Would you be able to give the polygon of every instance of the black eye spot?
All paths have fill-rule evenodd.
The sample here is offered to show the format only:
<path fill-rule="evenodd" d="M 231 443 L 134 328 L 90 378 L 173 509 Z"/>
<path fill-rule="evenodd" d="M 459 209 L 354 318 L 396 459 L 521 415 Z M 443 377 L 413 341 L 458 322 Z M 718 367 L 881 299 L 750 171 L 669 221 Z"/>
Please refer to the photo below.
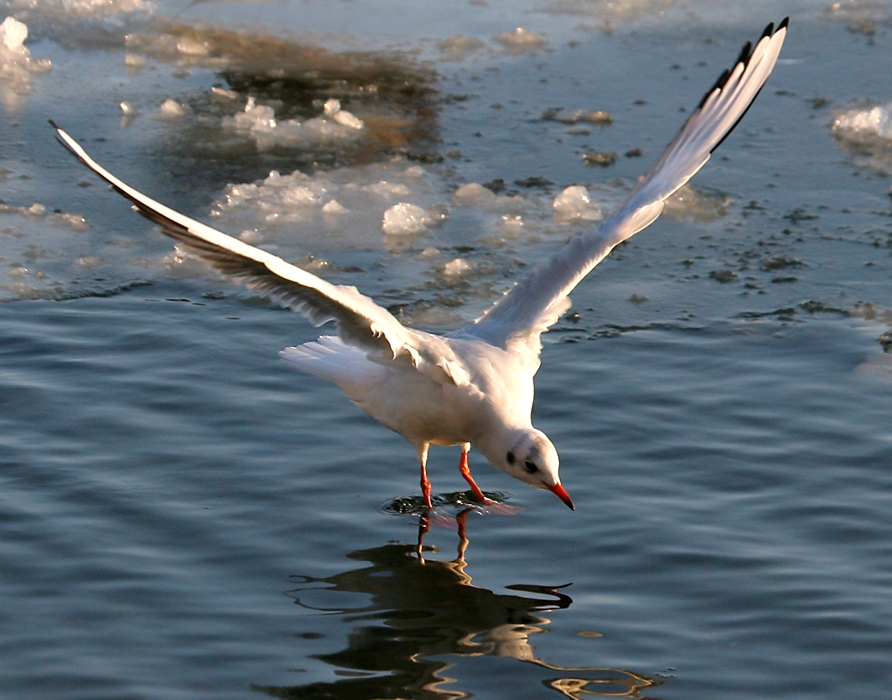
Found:
<path fill-rule="evenodd" d="M 524 462 L 524 467 L 527 472 L 531 474 L 535 473 L 539 470 L 536 464 L 529 460 Z"/>
<path fill-rule="evenodd" d="M 515 456 L 513 452 L 514 451 L 509 451 L 506 456 L 506 461 L 507 461 L 509 465 L 514 465 L 516 460 Z"/>

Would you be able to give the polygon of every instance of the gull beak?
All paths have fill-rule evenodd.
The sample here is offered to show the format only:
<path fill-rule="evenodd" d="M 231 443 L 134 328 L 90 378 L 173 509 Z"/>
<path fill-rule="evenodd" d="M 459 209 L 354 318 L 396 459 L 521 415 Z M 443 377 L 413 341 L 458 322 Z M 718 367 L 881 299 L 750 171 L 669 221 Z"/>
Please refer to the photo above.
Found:
<path fill-rule="evenodd" d="M 566 504 L 570 509 L 575 511 L 575 507 L 569 495 L 563 487 L 559 484 L 552 486 L 546 484 L 546 487 Z"/>

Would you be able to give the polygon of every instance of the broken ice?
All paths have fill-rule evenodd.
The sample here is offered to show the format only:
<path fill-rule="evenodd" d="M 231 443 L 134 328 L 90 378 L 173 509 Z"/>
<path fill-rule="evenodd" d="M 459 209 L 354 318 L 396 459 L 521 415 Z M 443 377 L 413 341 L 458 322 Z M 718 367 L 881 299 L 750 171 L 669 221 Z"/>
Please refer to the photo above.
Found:
<path fill-rule="evenodd" d="M 249 97 L 243 111 L 223 119 L 223 126 L 248 135 L 256 142 L 258 150 L 265 151 L 277 146 L 304 146 L 347 142 L 356 138 L 364 130 L 364 122 L 351 113 L 342 109 L 338 99 L 328 99 L 324 105 L 322 117 L 315 117 L 302 122 L 296 119 L 277 121 L 274 109 L 267 105 L 258 105 L 253 97 Z"/>
<path fill-rule="evenodd" d="M 0 83 L 17 95 L 25 95 L 33 90 L 32 76 L 47 72 L 51 69 L 51 61 L 32 58 L 30 51 L 23 45 L 28 35 L 28 26 L 12 17 L 6 17 L 0 27 Z"/>

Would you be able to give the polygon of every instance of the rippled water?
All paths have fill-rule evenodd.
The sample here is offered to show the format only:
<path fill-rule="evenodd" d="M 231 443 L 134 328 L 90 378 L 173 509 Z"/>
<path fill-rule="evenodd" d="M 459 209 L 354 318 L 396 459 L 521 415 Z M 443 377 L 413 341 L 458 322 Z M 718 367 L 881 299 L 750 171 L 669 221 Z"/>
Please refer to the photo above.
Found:
<path fill-rule="evenodd" d="M 177 251 L 55 144 L 44 118 L 56 119 L 112 170 L 165 202 L 288 257 L 336 282 L 355 284 L 416 325 L 446 330 L 472 318 L 525 267 L 588 224 L 554 216 L 551 201 L 568 185 L 586 185 L 596 209 L 609 210 L 658 153 L 707 86 L 778 11 L 771 3 L 634 2 L 445 4 L 412 17 L 401 3 L 215 3 L 0 3 L 30 26 L 30 55 L 53 62 L 26 90 L 6 84 L 0 148 L 0 489 L 0 682 L 3 698 L 386 698 L 483 697 L 798 698 L 885 697 L 892 677 L 892 433 L 890 429 L 892 296 L 888 140 L 842 132 L 836 117 L 889 104 L 890 4 L 796 2 L 782 62 L 745 121 L 662 220 L 615 252 L 574 294 L 574 311 L 546 336 L 534 418 L 556 443 L 576 513 L 470 457 L 480 486 L 520 509 L 513 515 L 467 507 L 455 449 L 434 449 L 430 473 L 440 505 L 430 522 L 419 517 L 415 453 L 320 380 L 293 372 L 277 359 L 277 350 L 315 337 L 303 319 L 252 298 Z M 252 95 L 274 106 L 280 119 L 312 119 L 333 96 L 367 125 L 359 141 L 259 145 L 225 126 Z M 418 233 L 394 236 L 382 229 L 383 212 L 402 200 L 434 216 Z M 559 121 L 578 110 L 610 112 L 610 125 Z M 518 47 L 503 35 L 520 25 L 547 43 Z M 167 98 L 189 107 L 177 120 L 152 119 Z M 461 198 L 475 182 L 496 189 L 499 199 Z M 585 153 L 617 153 L 610 167 L 586 165 Z M 350 210 L 334 220 L 321 209 L 331 198 Z M 283 68 L 279 84 L 267 74 L 270 61 Z M 122 122 L 121 100 L 138 112 Z"/>

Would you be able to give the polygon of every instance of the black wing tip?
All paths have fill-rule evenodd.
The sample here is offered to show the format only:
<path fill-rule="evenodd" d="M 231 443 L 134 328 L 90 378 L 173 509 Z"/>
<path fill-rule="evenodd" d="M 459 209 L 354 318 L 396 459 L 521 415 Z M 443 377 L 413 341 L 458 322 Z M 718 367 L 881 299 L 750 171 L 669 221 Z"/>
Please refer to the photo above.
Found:
<path fill-rule="evenodd" d="M 742 64 L 745 69 L 751 59 L 756 48 L 763 39 L 772 37 L 776 34 L 786 29 L 789 23 L 789 15 L 779 22 L 776 28 L 773 22 L 768 24 L 764 30 L 758 42 L 755 44 L 749 41 L 744 44 L 738 56 L 731 69 L 727 69 L 723 72 L 712 86 L 707 90 L 698 104 L 697 109 L 701 109 L 709 97 L 717 90 L 723 89 L 733 70 L 733 69 Z"/>

